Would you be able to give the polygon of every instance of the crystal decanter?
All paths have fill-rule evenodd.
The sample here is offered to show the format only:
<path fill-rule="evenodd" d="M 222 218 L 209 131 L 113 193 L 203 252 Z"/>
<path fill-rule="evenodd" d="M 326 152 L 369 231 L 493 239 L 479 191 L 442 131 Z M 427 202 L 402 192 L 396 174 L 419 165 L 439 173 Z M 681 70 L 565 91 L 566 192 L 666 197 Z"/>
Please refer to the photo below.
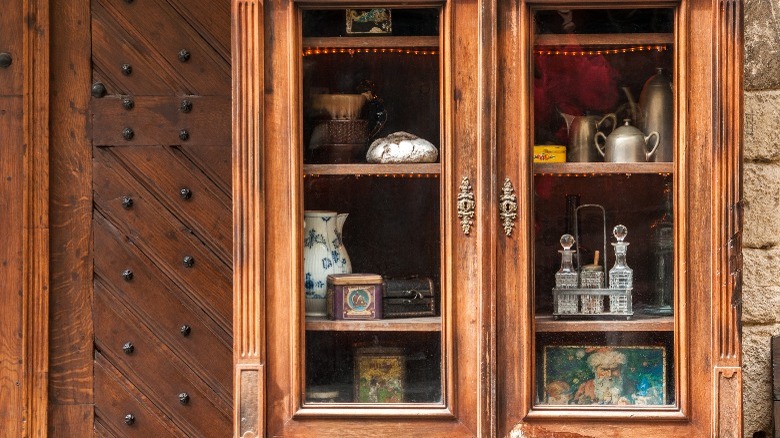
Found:
<path fill-rule="evenodd" d="M 556 288 L 561 289 L 578 288 L 578 274 L 573 265 L 573 255 L 575 251 L 571 249 L 575 242 L 574 237 L 570 234 L 565 234 L 561 236 L 560 240 L 563 250 L 559 250 L 561 257 L 561 266 L 555 275 L 555 280 Z"/>
<path fill-rule="evenodd" d="M 613 230 L 613 235 L 618 241 L 612 244 L 615 249 L 615 254 L 616 260 L 614 265 L 609 272 L 609 289 L 628 289 L 633 287 L 633 271 L 626 263 L 626 254 L 629 243 L 623 241 L 627 235 L 627 228 L 623 225 L 616 225 Z"/>

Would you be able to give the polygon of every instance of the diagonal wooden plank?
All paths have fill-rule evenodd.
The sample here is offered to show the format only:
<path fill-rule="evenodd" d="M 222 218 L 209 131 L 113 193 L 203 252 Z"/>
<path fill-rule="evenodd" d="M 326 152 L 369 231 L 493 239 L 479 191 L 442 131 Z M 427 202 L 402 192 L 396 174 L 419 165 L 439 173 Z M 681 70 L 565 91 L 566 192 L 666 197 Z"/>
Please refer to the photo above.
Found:
<path fill-rule="evenodd" d="M 186 0 L 167 0 L 172 6 L 201 36 L 225 60 L 230 64 L 230 20 L 231 2 L 227 0 L 190 1 Z"/>
<path fill-rule="evenodd" d="M 210 179 L 215 186 L 219 188 L 232 202 L 232 152 L 230 143 L 222 145 L 192 147 L 189 145 L 175 147 L 171 149 L 184 160 L 189 161 Z"/>
<path fill-rule="evenodd" d="M 192 373 L 184 362 L 162 342 L 139 320 L 120 303 L 110 301 L 110 295 L 106 293 L 102 282 L 96 281 L 95 286 L 95 341 L 97 350 L 149 400 L 148 404 L 152 404 L 159 409 L 189 436 L 214 436 L 207 432 L 226 431 L 231 429 L 231 406 L 219 403 L 220 399 Z M 135 348 L 131 354 L 126 354 L 122 348 L 129 340 Z M 178 396 L 186 392 L 189 396 L 188 403 L 181 403 Z"/>
<path fill-rule="evenodd" d="M 196 238 L 131 175 L 109 150 L 95 148 L 93 165 L 94 173 L 94 191 L 95 208 L 105 216 L 134 244 L 155 263 L 162 272 L 182 289 L 187 292 L 198 305 L 223 327 L 231 327 L 232 317 L 232 280 L 231 267 L 226 265 Z M 121 199 L 129 193 L 138 199 L 131 209 L 123 209 Z M 194 257 L 195 263 L 190 267 L 183 265 L 184 256 Z"/>
<path fill-rule="evenodd" d="M 95 276 L 111 286 L 105 288 L 117 302 L 123 302 L 160 337 L 163 342 L 180 357 L 210 386 L 226 405 L 231 404 L 231 367 L 232 357 L 231 344 L 232 338 L 226 327 L 219 327 L 180 290 L 167 279 L 163 277 L 135 247 L 123 241 L 119 232 L 101 214 L 96 214 L 94 231 L 95 253 Z M 183 336 L 179 329 L 186 324 L 192 329 L 187 336 Z M 132 278 L 126 281 L 122 275 L 125 270 L 132 271 Z"/>
<path fill-rule="evenodd" d="M 95 425 L 97 436 L 123 436 L 132 435 L 149 437 L 184 436 L 184 433 L 168 420 L 163 413 L 149 404 L 147 399 L 110 364 L 103 355 L 98 352 L 95 356 L 94 364 L 95 404 Z M 126 414 L 132 414 L 135 418 L 135 422 L 131 425 L 127 425 L 124 421 Z"/>
<path fill-rule="evenodd" d="M 146 46 L 135 41 L 122 25 L 126 23 L 117 22 L 98 0 L 92 0 L 92 56 L 94 68 L 99 71 L 109 94 L 169 94 L 174 93 L 189 94 L 187 87 L 168 71 L 158 68 L 156 60 L 157 55 Z M 122 64 L 129 64 L 134 68 L 129 76 L 122 73 Z"/>
<path fill-rule="evenodd" d="M 132 80 L 138 68 L 154 68 L 163 75 L 174 78 L 183 88 L 185 94 L 208 95 L 225 95 L 230 93 L 230 64 L 221 56 L 164 0 L 147 0 L 131 2 L 113 2 L 105 0 L 95 0 L 107 14 L 104 19 L 113 21 L 123 30 L 125 41 L 116 41 L 115 43 L 130 43 L 149 56 L 148 63 L 135 68 L 127 80 Z M 130 90 L 135 94 L 148 94 L 143 91 L 146 84 L 137 81 Z M 186 62 L 179 61 L 179 52 L 185 48 L 191 55 Z"/>
<path fill-rule="evenodd" d="M 195 235 L 207 245 L 227 266 L 232 266 L 232 224 L 231 199 L 222 192 L 196 167 L 186 160 L 180 160 L 170 147 L 162 146 L 146 147 L 114 148 L 113 152 L 130 170 L 143 185 Z M 230 156 L 229 148 L 209 149 L 220 154 Z M 180 195 L 183 188 L 189 189 L 190 197 L 186 200 Z M 213 158 L 218 159 L 218 154 Z"/>

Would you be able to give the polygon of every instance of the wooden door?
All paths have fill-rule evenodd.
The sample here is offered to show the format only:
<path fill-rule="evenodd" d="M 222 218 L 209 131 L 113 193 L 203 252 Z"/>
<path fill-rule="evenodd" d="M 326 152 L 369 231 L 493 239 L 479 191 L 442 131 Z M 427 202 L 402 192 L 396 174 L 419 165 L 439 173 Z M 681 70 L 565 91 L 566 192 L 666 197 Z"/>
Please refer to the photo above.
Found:
<path fill-rule="evenodd" d="M 230 42 L 229 1 L 136 0 L 116 1 L 95 0 L 91 1 L 92 91 L 90 110 L 92 141 L 92 166 L 94 267 L 93 286 L 95 434 L 102 436 L 225 436 L 232 428 L 232 252 L 230 106 Z"/>

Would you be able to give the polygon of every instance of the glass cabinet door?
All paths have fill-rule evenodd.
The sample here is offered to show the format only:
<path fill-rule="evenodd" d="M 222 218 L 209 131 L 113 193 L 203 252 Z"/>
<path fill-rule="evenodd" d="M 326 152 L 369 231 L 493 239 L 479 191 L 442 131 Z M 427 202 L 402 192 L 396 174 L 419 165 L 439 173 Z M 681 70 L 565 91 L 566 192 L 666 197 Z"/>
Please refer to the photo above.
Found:
<path fill-rule="evenodd" d="M 675 177 L 674 8 L 538 9 L 532 9 L 533 129 L 533 243 L 535 360 L 534 407 L 545 409 L 586 407 L 602 409 L 651 408 L 676 405 L 674 321 L 675 299 L 674 265 L 675 261 L 674 181 Z"/>
<path fill-rule="evenodd" d="M 376 406 L 443 405 L 442 279 L 441 168 L 442 141 L 440 83 L 440 8 L 400 8 L 344 9 L 301 9 L 301 155 L 303 162 L 303 276 L 299 287 L 305 299 L 304 408 L 346 405 Z"/>

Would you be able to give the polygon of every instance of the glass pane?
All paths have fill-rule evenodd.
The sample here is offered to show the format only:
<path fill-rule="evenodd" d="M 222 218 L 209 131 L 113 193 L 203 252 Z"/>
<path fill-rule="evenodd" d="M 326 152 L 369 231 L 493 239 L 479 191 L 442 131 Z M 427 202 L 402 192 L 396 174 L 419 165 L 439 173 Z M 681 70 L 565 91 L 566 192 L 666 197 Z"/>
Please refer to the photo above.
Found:
<path fill-rule="evenodd" d="M 534 232 L 536 355 L 536 404 L 546 406 L 598 405 L 607 409 L 642 406 L 675 405 L 674 360 L 674 175 L 675 145 L 673 68 L 674 8 L 655 9 L 534 10 L 533 80 L 534 98 Z"/>
<path fill-rule="evenodd" d="M 381 9 L 302 10 L 302 142 L 304 203 L 303 260 L 302 292 L 306 305 L 305 392 L 305 405 L 432 403 L 440 405 L 443 399 L 443 350 L 440 309 L 441 295 L 441 197 L 439 62 L 439 9 Z"/>

